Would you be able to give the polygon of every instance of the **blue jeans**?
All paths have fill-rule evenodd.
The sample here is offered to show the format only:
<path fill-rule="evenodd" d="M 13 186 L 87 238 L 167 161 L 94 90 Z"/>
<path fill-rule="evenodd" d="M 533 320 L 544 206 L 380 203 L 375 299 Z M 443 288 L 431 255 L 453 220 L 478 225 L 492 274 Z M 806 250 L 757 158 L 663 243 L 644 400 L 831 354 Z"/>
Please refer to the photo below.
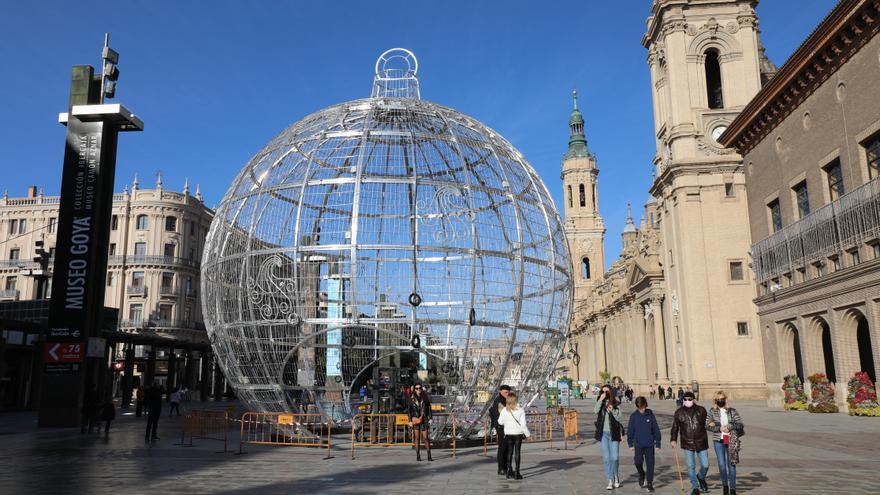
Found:
<path fill-rule="evenodd" d="M 736 489 L 736 466 L 729 463 L 728 446 L 723 444 L 721 441 L 714 441 L 714 448 L 719 467 L 719 471 L 721 476 L 722 484 L 732 489 Z"/>
<path fill-rule="evenodd" d="M 609 481 L 615 479 L 618 473 L 619 457 L 619 448 L 620 442 L 612 440 L 611 434 L 608 432 L 603 432 L 601 443 L 601 448 L 603 459 L 606 477 Z"/>
<path fill-rule="evenodd" d="M 693 489 L 699 489 L 698 479 L 705 479 L 709 468 L 709 464 L 708 449 L 699 451 L 684 450 L 687 469 L 689 478 Z M 696 471 L 695 466 L 695 457 L 699 457 L 701 467 L 699 475 Z"/>

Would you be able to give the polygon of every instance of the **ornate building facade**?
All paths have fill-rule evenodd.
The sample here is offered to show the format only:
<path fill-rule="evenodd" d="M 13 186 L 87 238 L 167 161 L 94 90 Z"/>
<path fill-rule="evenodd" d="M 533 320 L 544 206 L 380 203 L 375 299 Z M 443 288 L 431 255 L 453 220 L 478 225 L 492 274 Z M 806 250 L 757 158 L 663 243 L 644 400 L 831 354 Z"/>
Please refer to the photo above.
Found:
<path fill-rule="evenodd" d="M 766 391 L 761 338 L 753 303 L 754 287 L 747 268 L 750 237 L 743 157 L 719 144 L 717 139 L 776 70 L 764 55 L 757 26 L 756 0 L 655 0 L 642 43 L 648 49 L 656 132 L 655 179 L 650 192 L 656 198 L 661 250 L 658 263 L 663 267 L 670 319 L 666 328 L 674 344 L 669 370 L 671 382 L 683 384 L 695 381 L 710 390 L 722 388 L 735 397 L 765 397 Z"/>
<path fill-rule="evenodd" d="M 188 184 L 179 192 L 166 190 L 158 177 L 155 189 L 141 189 L 136 177 L 130 190 L 114 194 L 111 221 L 105 299 L 104 306 L 118 309 L 118 329 L 121 334 L 109 359 L 125 359 L 124 372 L 147 381 L 155 380 L 194 388 L 198 377 L 205 383 L 223 379 L 218 370 L 210 379 L 212 361 L 199 298 L 200 267 L 205 240 L 214 212 L 206 207 L 198 190 L 191 194 Z M 37 282 L 40 266 L 35 260 L 37 241 L 41 241 L 50 258 L 49 272 L 52 268 L 60 197 L 45 195 L 35 187 L 30 187 L 26 197 L 10 197 L 5 192 L 0 201 L 0 301 L 23 301 L 47 298 L 51 291 L 51 277 L 40 294 Z M 4 401 L 7 406 L 27 403 L 25 390 L 40 368 L 37 335 L 5 330 L 0 337 L 6 350 L 0 369 L 6 382 L 15 384 L 16 392 L 7 387 Z M 200 356 L 194 349 L 205 351 Z"/>
<path fill-rule="evenodd" d="M 876 85 L 880 75 L 880 3 L 876 0 L 843 0 L 833 10 L 780 69 L 776 77 L 748 105 L 721 138 L 723 145 L 735 147 L 744 156 L 752 242 L 752 266 L 756 277 L 758 315 L 763 333 L 764 356 L 770 405 L 782 406 L 781 382 L 786 375 L 796 375 L 803 381 L 813 373 L 823 373 L 837 385 L 836 399 L 841 410 L 847 410 L 846 383 L 858 371 L 865 371 L 874 381 L 880 372 L 880 104 Z"/>
<path fill-rule="evenodd" d="M 573 314 L 571 325 L 572 333 L 582 323 L 587 305 L 591 303 L 593 294 L 597 286 L 602 283 L 605 263 L 604 248 L 605 225 L 598 209 L 598 181 L 599 171 L 596 158 L 589 150 L 584 129 L 585 121 L 577 103 L 577 93 L 573 92 L 573 106 L 569 122 L 570 135 L 568 149 L 563 158 L 561 179 L 563 184 L 565 229 L 574 268 L 572 272 L 574 281 Z M 566 360 L 560 363 L 559 371 L 570 374 L 577 379 L 586 378 L 580 372 L 583 365 Z M 572 342 L 578 352 L 585 348 L 576 340 Z"/>
<path fill-rule="evenodd" d="M 655 174 L 641 229 L 629 221 L 624 233 L 624 251 L 605 276 L 576 318 L 573 334 L 581 359 L 578 371 L 587 380 L 596 381 L 603 370 L 643 389 L 653 382 L 675 387 L 697 382 L 707 390 L 722 388 L 735 398 L 766 397 L 761 336 L 752 299 L 756 296 L 748 268 L 750 236 L 742 156 L 718 143 L 719 136 L 776 71 L 763 54 L 753 0 L 654 0 L 642 44 L 647 48 L 654 106 L 656 152 L 654 160 Z"/>

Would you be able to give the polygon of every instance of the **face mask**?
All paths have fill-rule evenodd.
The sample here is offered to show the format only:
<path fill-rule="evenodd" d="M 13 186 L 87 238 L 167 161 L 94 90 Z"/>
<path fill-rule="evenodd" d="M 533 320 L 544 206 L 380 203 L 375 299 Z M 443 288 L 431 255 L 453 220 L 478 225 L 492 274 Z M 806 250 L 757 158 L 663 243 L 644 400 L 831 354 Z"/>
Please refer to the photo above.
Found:
<path fill-rule="evenodd" d="M 685 407 L 692 407 L 694 403 L 692 400 L 684 400 L 683 403 Z"/>
<path fill-rule="evenodd" d="M 716 401 L 717 406 L 722 408 L 725 407 L 726 401 L 727 400 L 722 399 Z"/>

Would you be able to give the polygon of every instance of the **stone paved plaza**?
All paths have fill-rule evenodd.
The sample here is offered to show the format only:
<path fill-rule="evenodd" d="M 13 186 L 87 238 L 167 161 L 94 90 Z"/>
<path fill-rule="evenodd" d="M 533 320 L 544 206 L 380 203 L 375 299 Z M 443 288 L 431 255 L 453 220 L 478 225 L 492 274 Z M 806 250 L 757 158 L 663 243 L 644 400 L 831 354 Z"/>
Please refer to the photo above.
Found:
<path fill-rule="evenodd" d="M 217 441 L 195 440 L 195 447 L 179 447 L 181 419 L 163 417 L 158 427 L 161 440 L 149 446 L 143 443 L 144 418 L 120 414 L 108 439 L 101 434 L 81 435 L 78 430 L 35 430 L 33 414 L 0 414 L 0 437 L 3 447 L 0 459 L 0 494 L 63 493 L 96 494 L 148 493 L 295 494 L 410 494 L 417 493 L 452 494 L 515 493 L 585 494 L 606 493 L 599 449 L 592 439 L 592 412 L 585 413 L 593 401 L 575 401 L 580 414 L 582 443 L 567 451 L 555 442 L 552 450 L 540 443 L 524 445 L 523 481 L 507 481 L 496 476 L 494 460 L 483 456 L 481 447 L 462 448 L 454 460 L 446 450 L 437 450 L 434 463 L 417 463 L 409 447 L 360 449 L 352 461 L 346 435 L 335 436 L 331 459 L 324 459 L 326 451 L 299 448 L 246 446 L 244 455 L 217 453 L 222 447 Z M 771 410 L 760 403 L 736 403 L 747 425 L 738 477 L 740 494 L 859 494 L 880 493 L 877 458 L 880 439 L 880 420 L 835 414 L 822 415 Z M 663 424 L 664 446 L 658 458 L 658 474 L 655 485 L 659 494 L 680 493 L 673 455 L 668 444 L 668 430 L 674 403 L 650 401 Z M 615 493 L 640 494 L 628 449 L 621 447 L 621 477 L 624 483 Z M 721 494 L 714 454 L 710 454 L 712 493 Z M 230 451 L 237 450 L 237 435 L 230 440 Z M 625 416 L 633 406 L 625 405 Z M 214 408 L 225 404 L 207 403 Z"/>

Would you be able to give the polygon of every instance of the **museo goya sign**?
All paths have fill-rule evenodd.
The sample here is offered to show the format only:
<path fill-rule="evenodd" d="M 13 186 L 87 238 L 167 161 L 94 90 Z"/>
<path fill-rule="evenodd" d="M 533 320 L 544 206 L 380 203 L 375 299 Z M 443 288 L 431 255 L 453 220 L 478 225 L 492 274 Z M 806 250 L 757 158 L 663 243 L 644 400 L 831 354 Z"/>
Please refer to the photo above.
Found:
<path fill-rule="evenodd" d="M 115 168 L 115 149 L 118 131 L 113 123 L 100 121 L 83 122 L 70 114 L 67 124 L 67 139 L 64 160 L 52 293 L 47 338 L 47 342 L 78 342 L 96 334 L 101 325 L 104 297 L 104 281 L 109 234 L 108 227 L 112 204 L 112 191 Z"/>

